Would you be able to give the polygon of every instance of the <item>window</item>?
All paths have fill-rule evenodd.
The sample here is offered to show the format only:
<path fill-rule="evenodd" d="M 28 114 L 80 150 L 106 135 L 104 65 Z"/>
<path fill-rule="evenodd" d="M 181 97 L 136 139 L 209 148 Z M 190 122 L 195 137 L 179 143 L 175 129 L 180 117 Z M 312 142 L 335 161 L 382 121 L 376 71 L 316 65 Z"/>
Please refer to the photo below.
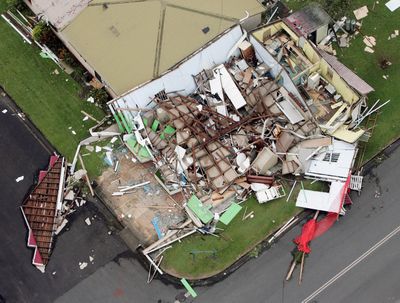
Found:
<path fill-rule="evenodd" d="M 334 162 L 334 163 L 338 162 L 338 161 L 340 154 L 341 153 L 333 153 L 330 152 L 326 153 L 323 159 L 323 161 L 330 162 Z"/>

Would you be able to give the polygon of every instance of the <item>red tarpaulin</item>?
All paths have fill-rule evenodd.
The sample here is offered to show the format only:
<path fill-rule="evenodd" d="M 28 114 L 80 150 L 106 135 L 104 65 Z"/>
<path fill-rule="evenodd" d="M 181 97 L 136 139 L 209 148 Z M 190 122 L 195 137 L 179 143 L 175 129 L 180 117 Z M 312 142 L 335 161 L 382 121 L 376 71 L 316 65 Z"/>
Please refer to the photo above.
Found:
<path fill-rule="evenodd" d="M 297 245 L 299 251 L 307 253 L 307 254 L 311 252 L 309 245 L 310 242 L 314 237 L 315 232 L 317 223 L 316 224 L 316 219 L 311 219 L 303 226 L 301 235 L 294 239 L 294 241 Z"/>
<path fill-rule="evenodd" d="M 333 212 L 329 212 L 323 219 L 318 222 L 314 219 L 309 220 L 303 227 L 301 235 L 294 239 L 294 243 L 298 245 L 298 250 L 307 254 L 311 252 L 309 245 L 312 240 L 320 236 L 330 229 L 337 220 L 339 214 Z M 342 190 L 340 194 L 340 204 L 339 213 L 347 197 L 347 199 L 351 201 L 348 195 L 350 181 L 351 177 L 351 172 L 349 175 Z"/>

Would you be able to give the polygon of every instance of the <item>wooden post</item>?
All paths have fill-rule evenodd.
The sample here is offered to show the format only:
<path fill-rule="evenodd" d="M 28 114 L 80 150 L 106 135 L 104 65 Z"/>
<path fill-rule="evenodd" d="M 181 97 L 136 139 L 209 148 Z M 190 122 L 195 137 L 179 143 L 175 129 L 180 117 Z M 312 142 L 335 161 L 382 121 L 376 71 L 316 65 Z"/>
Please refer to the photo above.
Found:
<path fill-rule="evenodd" d="M 89 114 L 82 110 L 81 111 L 82 115 L 83 114 L 92 120 L 98 123 L 102 123 L 99 121 Z"/>
<path fill-rule="evenodd" d="M 94 197 L 94 192 L 92 187 L 90 183 L 89 176 L 88 178 L 87 172 L 86 172 L 85 177 L 87 184 L 91 193 L 92 197 Z M 83 170 L 84 169 L 86 171 L 82 157 L 81 156 L 79 153 L 78 156 Z"/>
<path fill-rule="evenodd" d="M 299 281 L 299 285 L 301 285 L 303 276 L 304 264 L 305 257 L 305 253 L 303 251 L 301 261 L 300 272 Z"/>
<path fill-rule="evenodd" d="M 291 277 L 295 268 L 296 264 L 296 259 L 295 256 L 291 265 L 287 275 L 286 277 L 286 281 L 290 280 Z"/>

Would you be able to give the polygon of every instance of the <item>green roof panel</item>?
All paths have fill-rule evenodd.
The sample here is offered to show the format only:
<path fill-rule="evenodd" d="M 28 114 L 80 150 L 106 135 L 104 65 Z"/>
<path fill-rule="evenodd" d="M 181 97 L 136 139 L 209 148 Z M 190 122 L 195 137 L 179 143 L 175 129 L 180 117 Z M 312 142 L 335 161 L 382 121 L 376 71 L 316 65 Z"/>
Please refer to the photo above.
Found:
<path fill-rule="evenodd" d="M 211 211 L 205 207 L 201 201 L 194 195 L 192 195 L 192 196 L 187 203 L 188 208 L 204 223 L 206 224 L 210 222 L 213 218 L 214 217 Z"/>
<path fill-rule="evenodd" d="M 242 208 L 241 206 L 235 203 L 232 203 L 231 205 L 224 213 L 220 218 L 220 222 L 221 222 L 226 225 L 228 225 L 240 211 Z"/>

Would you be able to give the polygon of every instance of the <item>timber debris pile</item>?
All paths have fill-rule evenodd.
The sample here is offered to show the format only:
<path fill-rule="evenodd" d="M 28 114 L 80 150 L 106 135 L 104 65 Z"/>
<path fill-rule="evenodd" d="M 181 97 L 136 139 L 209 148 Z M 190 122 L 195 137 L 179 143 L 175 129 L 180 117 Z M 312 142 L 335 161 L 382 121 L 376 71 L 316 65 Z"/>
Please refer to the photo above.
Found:
<path fill-rule="evenodd" d="M 242 38 L 236 45 L 237 51 L 222 63 L 191 75 L 196 87 L 190 94 L 181 94 L 177 91 L 171 93 L 161 90 L 153 94 L 145 108 L 128 106 L 125 95 L 109 104 L 117 120 L 126 130 L 122 140 L 140 163 L 154 163 L 156 179 L 170 195 L 180 193 L 184 197 L 180 206 L 186 214 L 186 219 L 167 228 L 157 241 L 142 251 L 155 268 L 162 273 L 158 266 L 162 254 L 159 250 L 166 249 L 172 243 L 195 232 L 216 235 L 218 222 L 228 225 L 239 212 L 249 197 L 255 196 L 259 203 L 265 203 L 291 194 L 297 182 L 302 183 L 295 206 L 330 213 L 336 217 L 345 214 L 344 204 L 351 203 L 348 193 L 349 189 L 362 190 L 362 176 L 352 174 L 358 149 L 357 142 L 368 140 L 370 133 L 360 127 L 360 122 L 374 110 L 366 106 L 366 95 L 374 89 L 346 68 L 344 78 L 351 79 L 345 87 L 346 79 L 341 78 L 336 70 L 344 67 L 336 58 L 317 48 L 300 36 L 282 20 L 273 25 L 252 33 L 253 37 L 261 37 L 262 44 L 251 37 Z M 328 182 L 329 192 L 304 189 L 302 178 Z M 282 179 L 291 179 L 293 187 L 285 188 Z M 268 54 L 268 59 L 258 53 L 261 45 Z"/>

